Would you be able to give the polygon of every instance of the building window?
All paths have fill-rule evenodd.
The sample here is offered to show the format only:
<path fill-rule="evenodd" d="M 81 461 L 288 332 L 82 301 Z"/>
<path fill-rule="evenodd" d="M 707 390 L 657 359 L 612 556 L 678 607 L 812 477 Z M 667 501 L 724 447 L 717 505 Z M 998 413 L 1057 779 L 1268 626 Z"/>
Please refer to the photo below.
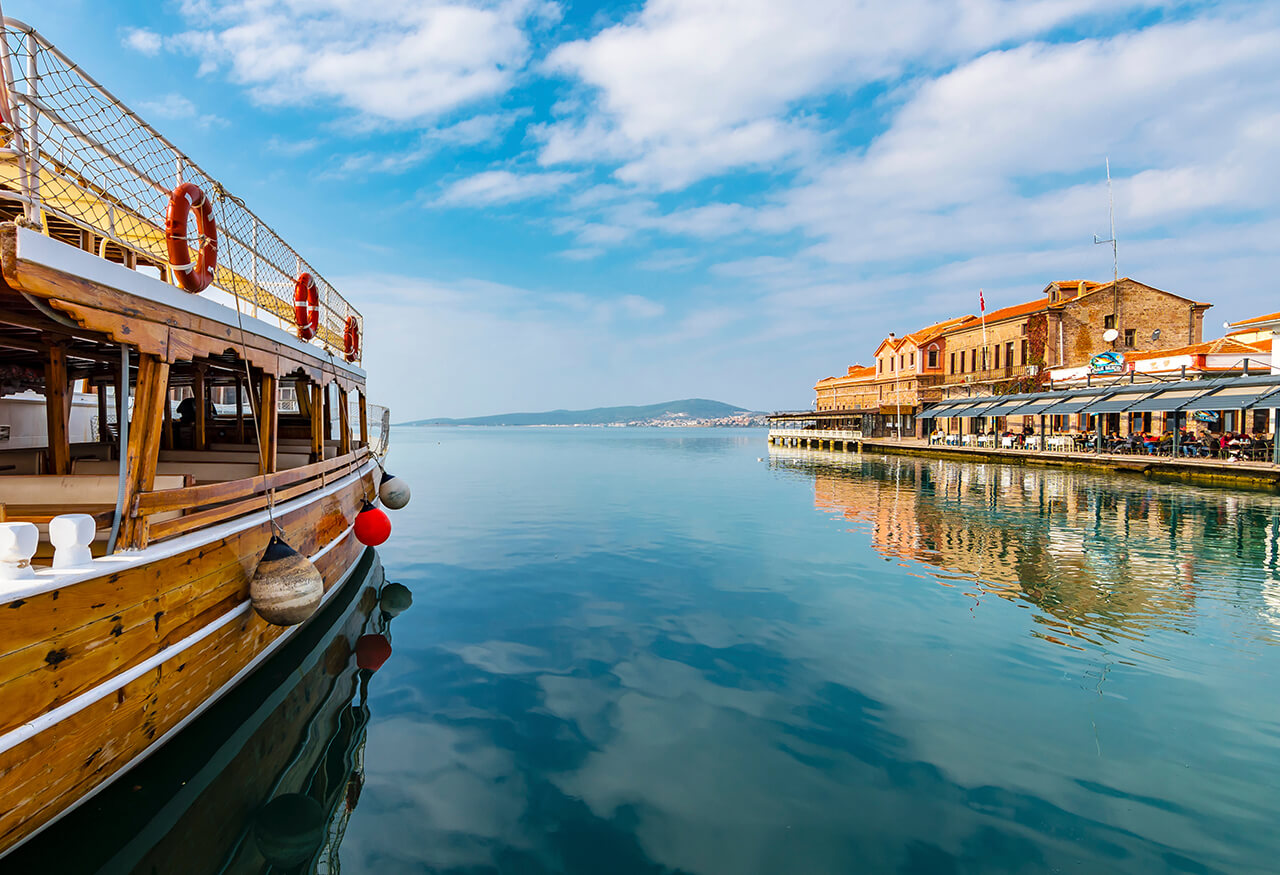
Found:
<path fill-rule="evenodd" d="M 877 360 L 877 373 L 883 373 L 883 360 Z"/>
<path fill-rule="evenodd" d="M 997 370 L 1000 368 L 1000 349 L 999 345 L 996 345 L 994 351 L 994 366 Z"/>
<path fill-rule="evenodd" d="M 1104 329 L 1114 329 L 1115 327 L 1116 318 L 1114 314 L 1104 316 Z"/>
<path fill-rule="evenodd" d="M 909 363 L 910 367 L 914 368 L 915 364 L 914 357 L 914 351 L 909 354 Z"/>
<path fill-rule="evenodd" d="M 956 373 L 956 356 L 955 352 L 950 352 L 950 360 L 949 371 L 952 375 Z"/>
<path fill-rule="evenodd" d="M 1025 366 L 1028 362 L 1028 341 L 1024 338 L 1021 342 L 1021 364 Z"/>
<path fill-rule="evenodd" d="M 1132 347 L 1135 345 L 1136 333 L 1135 329 L 1130 328 L 1124 330 L 1124 343 L 1126 347 Z"/>
<path fill-rule="evenodd" d="M 928 351 L 928 368 L 935 369 L 938 367 L 938 351 L 936 347 L 931 347 Z"/>

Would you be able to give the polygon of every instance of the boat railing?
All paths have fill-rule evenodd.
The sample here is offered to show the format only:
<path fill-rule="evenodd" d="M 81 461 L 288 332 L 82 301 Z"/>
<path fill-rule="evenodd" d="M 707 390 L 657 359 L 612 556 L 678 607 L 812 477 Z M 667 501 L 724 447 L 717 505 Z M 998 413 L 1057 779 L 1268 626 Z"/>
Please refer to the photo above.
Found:
<path fill-rule="evenodd" d="M 133 546 L 144 547 L 151 543 L 238 517 L 305 494 L 350 474 L 368 458 L 370 449 L 359 447 L 352 451 L 331 459 L 294 468 L 244 479 L 138 493 L 131 510 L 132 515 L 143 520 L 139 542 Z M 166 515 L 168 519 L 152 520 L 157 515 Z M 181 516 L 168 516 L 179 511 Z"/>
<path fill-rule="evenodd" d="M 295 326 L 293 301 L 296 278 L 305 271 L 316 281 L 322 317 L 314 341 L 341 356 L 348 317 L 354 317 L 363 338 L 363 324 L 360 315 L 315 269 L 241 201 L 29 25 L 12 18 L 4 18 L 0 45 L 7 98 L 0 92 L 0 201 L 9 201 L 28 221 L 49 233 L 51 217 L 86 233 L 83 245 L 114 261 L 157 265 L 170 278 L 164 219 L 172 190 L 184 182 L 194 183 L 213 202 L 218 238 L 217 266 L 212 286 L 225 292 L 239 310 L 291 329 Z M 192 118 L 200 118 L 198 108 L 190 108 Z"/>

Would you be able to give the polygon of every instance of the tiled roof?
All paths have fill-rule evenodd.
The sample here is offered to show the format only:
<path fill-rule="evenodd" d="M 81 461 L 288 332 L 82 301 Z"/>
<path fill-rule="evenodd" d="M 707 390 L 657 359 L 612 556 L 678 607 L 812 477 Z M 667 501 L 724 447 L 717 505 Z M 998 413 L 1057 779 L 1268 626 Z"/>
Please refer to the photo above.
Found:
<path fill-rule="evenodd" d="M 1228 354 L 1251 355 L 1264 354 L 1270 351 L 1270 343 L 1264 348 L 1261 344 L 1245 343 L 1229 336 L 1175 349 L 1139 351 L 1125 353 L 1126 360 L 1143 360 L 1174 357 L 1186 355 Z"/>
<path fill-rule="evenodd" d="M 1034 313 L 1048 308 L 1047 302 L 1043 300 L 1036 300 L 995 310 L 986 314 L 986 322 L 993 322 Z M 971 322 L 963 322 L 950 326 L 940 333 L 949 334 L 959 330 L 971 328 L 980 323 L 980 319 L 974 317 Z"/>
<path fill-rule="evenodd" d="M 1255 317 L 1237 322 L 1230 323 L 1229 327 L 1234 328 L 1240 328 L 1255 324 L 1275 321 L 1280 320 L 1280 312 Z"/>

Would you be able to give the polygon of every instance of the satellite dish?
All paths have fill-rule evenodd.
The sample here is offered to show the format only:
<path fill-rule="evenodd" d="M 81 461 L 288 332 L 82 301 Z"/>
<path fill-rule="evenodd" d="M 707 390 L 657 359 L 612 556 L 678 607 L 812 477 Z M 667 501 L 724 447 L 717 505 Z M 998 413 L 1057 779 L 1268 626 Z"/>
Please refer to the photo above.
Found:
<path fill-rule="evenodd" d="M 1103 336 L 1104 341 L 1109 342 L 1115 341 L 1119 335 L 1117 329 L 1111 328 L 1104 331 Z"/>
<path fill-rule="evenodd" d="M 1161 329 L 1158 328 L 1152 331 L 1152 341 L 1158 341 L 1161 335 Z"/>

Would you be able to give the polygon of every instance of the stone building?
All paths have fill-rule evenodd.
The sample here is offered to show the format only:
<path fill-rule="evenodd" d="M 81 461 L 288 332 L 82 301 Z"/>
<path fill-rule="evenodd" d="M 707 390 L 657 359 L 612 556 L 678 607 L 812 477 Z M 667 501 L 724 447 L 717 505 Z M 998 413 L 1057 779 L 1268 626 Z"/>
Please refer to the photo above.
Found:
<path fill-rule="evenodd" d="M 948 330 L 975 320 L 976 316 L 966 315 L 941 322 L 900 337 L 893 333 L 881 341 L 875 352 L 875 364 L 871 366 L 852 365 L 845 376 L 824 378 L 815 385 L 815 411 L 824 413 L 843 412 L 848 414 L 846 425 L 868 436 L 895 435 L 900 424 L 904 434 L 913 433 L 915 426 L 915 417 L 924 403 L 941 400 L 945 371 L 947 346 L 944 334 Z"/>
<path fill-rule="evenodd" d="M 947 396 L 1035 390 L 1048 380 L 1047 369 L 1087 365 L 1093 355 L 1109 350 L 1118 352 L 1171 350 L 1201 343 L 1204 313 L 1211 306 L 1124 277 L 1114 284 L 1079 280 L 1051 282 L 1044 288 L 1041 298 L 990 312 L 985 319 L 985 339 L 982 320 L 959 324 L 944 332 L 947 354 L 945 387 Z M 1110 329 L 1115 329 L 1114 340 L 1103 339 Z"/>

